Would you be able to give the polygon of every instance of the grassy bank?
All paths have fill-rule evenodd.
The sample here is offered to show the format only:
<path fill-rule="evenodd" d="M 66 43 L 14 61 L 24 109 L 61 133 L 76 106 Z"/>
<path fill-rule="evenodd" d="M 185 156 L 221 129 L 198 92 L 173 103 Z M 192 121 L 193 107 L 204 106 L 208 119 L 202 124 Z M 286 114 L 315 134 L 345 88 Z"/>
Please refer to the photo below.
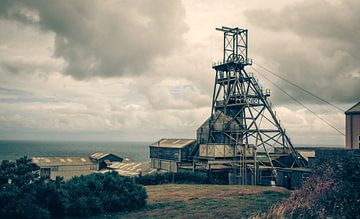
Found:
<path fill-rule="evenodd" d="M 126 214 L 108 215 L 107 218 L 172 218 L 170 217 L 185 218 L 245 218 L 255 213 L 267 211 L 268 207 L 275 203 L 285 199 L 289 196 L 289 192 L 283 188 L 262 187 L 258 186 L 218 185 L 172 184 L 163 185 L 146 186 L 148 197 L 148 205 L 144 209 Z"/>

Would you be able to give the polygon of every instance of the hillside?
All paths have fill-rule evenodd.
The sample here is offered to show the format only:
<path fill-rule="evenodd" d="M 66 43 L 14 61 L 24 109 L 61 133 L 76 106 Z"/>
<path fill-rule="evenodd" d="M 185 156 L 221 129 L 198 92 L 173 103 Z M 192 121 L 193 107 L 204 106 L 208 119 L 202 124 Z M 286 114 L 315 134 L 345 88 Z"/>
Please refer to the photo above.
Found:
<path fill-rule="evenodd" d="M 289 193 L 287 190 L 280 188 L 254 186 L 224 185 L 206 185 L 174 184 L 147 186 L 146 188 L 148 195 L 148 205 L 145 209 L 127 214 L 109 215 L 105 217 L 110 218 L 170 218 L 174 217 L 181 218 L 245 218 L 256 212 L 265 211 L 273 204 L 288 197 Z"/>

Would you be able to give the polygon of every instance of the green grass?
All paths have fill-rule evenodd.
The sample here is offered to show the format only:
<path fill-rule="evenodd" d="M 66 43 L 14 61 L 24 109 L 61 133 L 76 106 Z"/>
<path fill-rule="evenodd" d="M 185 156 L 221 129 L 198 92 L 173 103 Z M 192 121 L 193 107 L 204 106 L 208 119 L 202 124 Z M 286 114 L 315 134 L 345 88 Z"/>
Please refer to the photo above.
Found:
<path fill-rule="evenodd" d="M 209 185 L 170 184 L 166 185 L 146 186 L 149 197 L 148 204 L 144 209 L 133 212 L 110 215 L 106 217 L 115 218 L 188 218 L 246 218 L 255 213 L 264 212 L 272 205 L 287 198 L 290 194 L 287 190 L 280 188 L 254 186 L 224 185 Z"/>

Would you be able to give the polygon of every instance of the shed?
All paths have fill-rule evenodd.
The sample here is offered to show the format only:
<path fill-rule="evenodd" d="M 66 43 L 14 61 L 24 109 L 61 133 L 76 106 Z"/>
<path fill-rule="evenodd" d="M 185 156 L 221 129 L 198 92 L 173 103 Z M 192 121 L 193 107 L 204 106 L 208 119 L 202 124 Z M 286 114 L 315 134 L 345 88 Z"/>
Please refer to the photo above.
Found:
<path fill-rule="evenodd" d="M 91 154 L 90 153 L 89 159 L 90 157 L 90 160 L 98 164 L 98 170 L 104 169 L 105 168 L 109 165 L 111 165 L 111 162 L 122 162 L 123 160 L 124 159 L 120 157 L 111 153 L 99 152 L 95 152 Z"/>
<path fill-rule="evenodd" d="M 66 180 L 72 178 L 73 176 L 77 176 L 90 174 L 94 172 L 98 169 L 98 164 L 93 162 L 87 157 L 76 157 L 60 156 L 58 157 L 33 157 L 32 162 L 40 167 L 40 176 L 54 180 L 57 176 L 62 177 Z"/>
<path fill-rule="evenodd" d="M 311 172 L 311 168 L 278 168 L 277 171 L 276 181 L 276 185 L 284 187 L 288 189 L 296 189 L 300 188 L 303 181 L 303 180 L 309 176 Z"/>
<path fill-rule="evenodd" d="M 346 148 L 349 149 L 359 149 L 360 147 L 360 102 L 359 102 L 345 112 L 346 118 Z"/>
<path fill-rule="evenodd" d="M 191 160 L 191 156 L 192 156 L 196 149 L 197 144 L 195 139 L 165 139 L 163 138 L 158 141 L 153 143 L 149 146 L 150 150 L 151 168 L 173 172 L 177 172 L 177 163 L 180 162 Z"/>

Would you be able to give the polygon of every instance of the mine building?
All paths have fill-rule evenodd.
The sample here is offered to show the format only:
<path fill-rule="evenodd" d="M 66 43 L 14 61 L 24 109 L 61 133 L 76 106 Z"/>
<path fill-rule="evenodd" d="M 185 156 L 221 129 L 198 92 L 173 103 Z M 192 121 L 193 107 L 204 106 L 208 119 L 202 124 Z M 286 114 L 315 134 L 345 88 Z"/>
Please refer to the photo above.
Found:
<path fill-rule="evenodd" d="M 242 149 L 246 148 L 246 152 L 248 156 L 253 156 L 253 147 L 244 147 L 244 144 L 238 143 L 236 147 L 230 144 L 229 139 L 223 139 L 226 141 L 221 141 L 221 133 L 225 125 L 231 122 L 232 118 L 219 111 L 218 110 L 215 114 L 216 119 L 214 123 L 212 132 L 218 134 L 213 134 L 215 137 L 220 139 L 217 143 L 209 142 L 210 124 L 211 118 L 207 119 L 197 130 L 197 142 L 199 145 L 199 150 L 198 157 L 204 159 L 214 159 L 212 160 L 221 159 L 232 159 L 239 156 L 243 153 Z M 240 128 L 239 124 L 235 123 L 231 123 L 228 128 L 232 129 L 239 130 Z"/>
<path fill-rule="evenodd" d="M 153 143 L 149 146 L 150 150 L 151 168 L 159 170 L 174 172 L 178 172 L 178 163 L 183 162 L 187 162 L 194 155 L 196 143 L 196 139 L 165 139 L 163 138 L 158 141 Z"/>
<path fill-rule="evenodd" d="M 294 147 L 291 140 L 272 106 L 270 99 L 270 90 L 262 87 L 252 73 L 247 71 L 247 67 L 252 66 L 252 60 L 248 56 L 248 29 L 223 27 L 215 29 L 223 34 L 223 44 L 222 59 L 212 65 L 214 72 L 214 84 L 210 116 L 197 130 L 197 140 L 163 139 L 150 145 L 151 168 L 170 171 L 197 171 L 206 172 L 210 178 L 216 176 L 228 178 L 229 183 L 243 184 L 278 185 L 294 188 L 308 172 L 307 161 Z"/>
<path fill-rule="evenodd" d="M 123 160 L 124 159 L 116 155 L 111 153 L 101 152 L 95 152 L 91 154 L 90 153 L 90 157 L 89 155 L 91 161 L 98 164 L 98 170 L 100 170 L 106 168 L 106 167 L 111 165 L 112 162 L 122 162 Z"/>
<path fill-rule="evenodd" d="M 349 109 L 345 112 L 346 118 L 346 148 L 349 149 L 360 149 L 360 102 L 358 102 L 358 103 Z"/>
<path fill-rule="evenodd" d="M 33 157 L 32 162 L 40 167 L 40 176 L 45 178 L 49 178 L 54 180 L 58 177 L 62 177 L 66 180 L 71 178 L 74 176 L 87 175 L 96 172 L 98 169 L 98 164 L 93 162 L 87 157 L 69 157 L 65 156 L 61 157 L 54 157 L 48 156 L 50 157 Z"/>

